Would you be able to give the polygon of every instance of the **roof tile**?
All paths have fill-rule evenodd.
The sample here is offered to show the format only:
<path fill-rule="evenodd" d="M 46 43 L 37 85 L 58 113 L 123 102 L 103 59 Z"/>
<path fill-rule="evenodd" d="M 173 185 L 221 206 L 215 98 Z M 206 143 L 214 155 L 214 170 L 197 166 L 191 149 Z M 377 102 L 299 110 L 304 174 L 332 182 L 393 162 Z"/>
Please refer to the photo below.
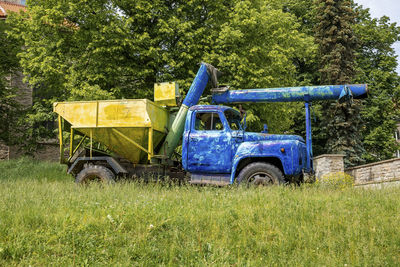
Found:
<path fill-rule="evenodd" d="M 19 4 L 12 3 L 1 1 L 0 2 L 0 18 L 6 18 L 10 11 L 11 12 L 17 12 L 22 11 L 20 10 L 26 11 L 26 6 Z"/>

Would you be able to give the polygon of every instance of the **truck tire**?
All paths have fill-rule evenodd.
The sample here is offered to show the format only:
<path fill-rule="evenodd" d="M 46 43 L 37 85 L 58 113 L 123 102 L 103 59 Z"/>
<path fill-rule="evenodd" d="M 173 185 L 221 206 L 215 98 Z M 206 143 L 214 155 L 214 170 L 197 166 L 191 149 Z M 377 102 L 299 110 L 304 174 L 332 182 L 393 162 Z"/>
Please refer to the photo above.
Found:
<path fill-rule="evenodd" d="M 75 181 L 78 184 L 88 184 L 88 183 L 93 181 L 97 181 L 101 182 L 105 184 L 111 184 L 115 182 L 115 176 L 113 172 L 109 169 L 106 167 L 99 165 L 88 165 L 82 169 L 78 174 Z"/>
<path fill-rule="evenodd" d="M 256 162 L 248 165 L 241 170 L 236 180 L 238 184 L 245 184 L 249 186 L 252 185 L 257 186 L 261 185 L 263 186 L 278 185 L 284 183 L 284 178 L 283 174 L 280 169 L 273 165 L 268 163 L 260 162 Z"/>

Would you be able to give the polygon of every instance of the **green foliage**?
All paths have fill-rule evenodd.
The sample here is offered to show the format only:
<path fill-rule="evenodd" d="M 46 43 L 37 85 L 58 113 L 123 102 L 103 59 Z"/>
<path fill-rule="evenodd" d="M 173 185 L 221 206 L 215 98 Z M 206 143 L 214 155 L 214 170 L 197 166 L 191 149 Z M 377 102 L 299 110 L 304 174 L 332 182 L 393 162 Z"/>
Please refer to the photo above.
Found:
<path fill-rule="evenodd" d="M 280 1 L 237 1 L 227 20 L 222 26 L 213 51 L 207 59 L 224 72 L 222 82 L 226 82 L 234 88 L 261 88 L 291 86 L 298 84 L 296 78 L 297 71 L 294 62 L 298 60 L 304 62 L 311 61 L 316 50 L 312 42 L 312 38 L 307 36 L 299 31 L 300 25 L 292 14 L 283 12 Z M 280 132 L 288 131 L 293 121 L 294 111 L 298 106 L 298 104 L 286 104 L 243 105 L 248 112 L 248 121 L 251 130 L 259 131 L 263 128 L 262 123 L 267 121 L 271 132 Z"/>
<path fill-rule="evenodd" d="M 357 46 L 357 40 L 352 27 L 355 21 L 356 14 L 351 7 L 351 2 L 344 0 L 335 1 L 329 0 L 320 0 L 316 2 L 317 4 L 317 23 L 315 26 L 315 39 L 319 46 L 320 56 L 320 70 L 321 75 L 320 80 L 320 84 L 346 84 L 350 83 L 354 80 L 355 70 L 355 53 Z M 328 153 L 343 153 L 346 155 L 344 159 L 346 166 L 353 166 L 365 162 L 361 157 L 364 151 L 360 129 L 362 126 L 362 120 L 360 115 L 361 105 L 360 101 L 354 101 L 352 106 L 347 104 L 331 103 L 322 103 L 322 117 L 321 126 L 326 138 L 326 149 Z"/>
<path fill-rule="evenodd" d="M 107 62 L 115 62 L 110 53 L 101 54 L 96 49 L 94 43 L 104 41 L 109 38 L 111 43 L 114 39 L 103 30 L 113 26 L 111 11 L 104 6 L 106 1 L 97 1 L 92 5 L 85 5 L 83 0 L 79 3 L 52 1 L 28 1 L 28 12 L 20 16 L 10 16 L 9 21 L 14 27 L 11 33 L 17 38 L 22 39 L 26 48 L 19 55 L 22 66 L 26 74 L 31 74 L 27 77 L 30 84 L 36 91 L 39 97 L 47 99 L 83 99 L 87 98 L 96 99 L 110 97 L 108 82 L 118 69 L 108 67 Z M 105 50 L 112 49 L 103 44 Z M 79 22 L 84 20 L 86 24 Z M 115 31 L 115 27 L 109 30 Z"/>
<path fill-rule="evenodd" d="M 59 100 L 102 99 L 114 97 L 137 98 L 152 97 L 153 82 L 175 79 L 182 82 L 183 88 L 187 87 L 203 56 L 210 51 L 218 31 L 220 17 L 227 13 L 227 8 L 222 1 L 205 1 L 134 1 L 106 0 L 87 5 L 87 1 L 79 0 L 65 2 L 55 1 L 31 0 L 28 4 L 28 11 L 25 17 L 12 17 L 11 22 L 17 28 L 13 32 L 16 37 L 22 38 L 28 48 L 19 55 L 25 71 L 30 74 L 29 82 L 40 91 L 43 97 L 53 97 Z"/>
<path fill-rule="evenodd" d="M 352 28 L 359 44 L 355 51 L 355 74 L 352 83 L 367 83 L 369 88 L 369 98 L 362 100 L 361 115 L 362 125 L 355 126 L 360 133 L 365 152 L 359 154 L 368 162 L 391 158 L 396 150 L 396 143 L 393 137 L 396 121 L 398 121 L 399 101 L 399 77 L 395 70 L 397 65 L 396 58 L 392 45 L 399 37 L 399 31 L 397 26 L 389 21 L 387 17 L 375 20 L 370 17 L 369 10 L 352 3 L 356 14 L 355 21 Z M 317 12 L 316 7 L 311 0 L 293 1 L 286 1 L 287 11 L 295 14 L 302 22 L 302 31 L 309 34 L 316 23 L 315 17 Z M 316 122 L 313 121 L 313 149 L 315 155 L 327 153 L 326 145 L 328 133 L 324 122 L 326 118 L 322 111 L 327 108 L 319 103 L 314 103 Z M 295 118 L 294 128 L 296 133 L 304 134 L 304 114 L 302 110 Z M 300 69 L 300 76 L 314 77 L 317 72 L 315 64 L 310 67 Z M 320 81 L 314 78 L 314 85 Z"/>
<path fill-rule="evenodd" d="M 331 10 L 327 10 L 311 0 L 206 1 L 202 0 L 178 1 L 155 1 L 101 0 L 89 5 L 83 0 L 64 1 L 30 0 L 28 4 L 28 12 L 23 15 L 11 15 L 7 22 L 13 27 L 9 31 L 13 39 L 24 45 L 24 50 L 16 51 L 28 81 L 34 89 L 34 100 L 36 104 L 23 124 L 33 127 L 30 140 L 55 135 L 42 127 L 50 117 L 53 102 L 72 100 L 126 98 L 152 98 L 154 82 L 176 80 L 180 85 L 181 92 L 184 96 L 198 68 L 197 63 L 204 61 L 212 63 L 225 73 L 220 82 L 229 84 L 234 88 L 261 88 L 327 83 L 331 84 L 352 82 L 369 83 L 371 95 L 362 106 L 356 103 L 350 111 L 344 106 L 314 103 L 317 121 L 313 127 L 315 154 L 331 151 L 345 151 L 351 164 L 362 162 L 361 155 L 368 161 L 390 158 L 396 148 L 392 134 L 399 110 L 399 78 L 395 71 L 396 62 L 394 52 L 390 47 L 399 37 L 398 28 L 385 18 L 378 21 L 370 18 L 367 10 L 358 7 L 353 15 L 348 1 L 318 1 L 329 3 Z M 249 130 L 260 131 L 263 123 L 268 123 L 271 133 L 303 133 L 304 127 L 302 104 L 286 104 L 243 105 L 248 112 Z M 313 28 L 317 25 L 319 47 L 324 47 L 318 56 Z M 318 62 L 322 62 L 322 77 L 318 75 Z M 344 27 L 339 27 L 336 23 L 343 23 Z M 355 38 L 360 44 L 355 47 Z M 360 142 L 365 146 L 365 153 Z"/>
<path fill-rule="evenodd" d="M 0 65 L 0 123 L 2 126 L 0 129 L 0 140 L 9 145 L 18 145 L 19 151 L 30 155 L 37 150 L 39 146 L 37 141 L 41 138 L 53 135 L 53 132 L 45 129 L 43 122 L 50 122 L 54 120 L 54 114 L 49 113 L 48 109 L 44 108 L 42 103 L 48 102 L 51 107 L 51 100 L 45 99 L 34 104 L 33 107 L 28 107 L 21 104 L 19 98 L 26 92 L 21 92 L 19 88 L 14 86 L 10 80 L 19 79 L 21 68 L 17 55 L 23 51 L 23 43 L 21 39 L 14 37 L 16 36 L 9 33 L 15 30 L 6 20 L 0 20 L 0 34 L 1 38 L 0 47 L 0 56 L 1 60 Z"/>
<path fill-rule="evenodd" d="M 355 13 L 350 6 L 350 1 L 344 0 L 333 1 L 331 0 L 317 0 L 317 9 L 315 31 L 315 40 L 319 46 L 320 62 L 321 83 L 334 84 L 344 84 L 349 83 L 354 75 L 354 55 L 357 44 L 357 40 L 352 28 L 355 20 Z"/>
<path fill-rule="evenodd" d="M 214 265 L 260 266 L 273 265 L 296 266 L 373 266 L 385 264 L 392 266 L 398 265 L 399 223 L 399 188 L 376 190 L 319 188 L 314 186 L 293 187 L 255 188 L 248 189 L 240 187 L 222 188 L 187 186 L 170 186 L 159 184 L 121 183 L 108 187 L 101 186 L 77 187 L 59 164 L 20 160 L 0 163 L 0 265 L 63 266 L 83 265 L 108 266 L 155 266 L 162 265 L 195 266 Z"/>
<path fill-rule="evenodd" d="M 0 141 L 8 145 L 9 145 L 14 143 L 18 141 L 14 139 L 11 133 L 14 129 L 14 125 L 10 123 L 14 122 L 19 116 L 18 111 L 20 107 L 15 100 L 17 96 L 17 90 L 14 88 L 6 86 L 8 82 L 6 77 L 9 76 L 9 73 L 0 73 L 0 126 L 1 124 L 0 131 Z"/>
<path fill-rule="evenodd" d="M 89 99 L 122 98 L 151 98 L 153 83 L 158 81 L 177 80 L 184 91 L 188 89 L 200 61 L 210 61 L 226 72 L 226 80 L 234 86 L 242 88 L 292 85 L 296 83 L 296 71 L 295 60 L 308 61 L 315 50 L 312 39 L 298 32 L 299 25 L 293 15 L 281 11 L 282 7 L 279 1 L 168 1 L 98 1 L 90 6 L 83 0 L 69 2 L 30 0 L 27 16 L 11 17 L 12 24 L 17 28 L 13 32 L 15 37 L 23 39 L 27 49 L 19 54 L 21 61 L 30 83 L 36 90 L 37 102 L 44 98 L 52 101 Z M 288 107 L 283 105 L 269 105 L 249 110 L 249 121 L 254 124 L 255 129 L 262 127 L 260 121 L 268 121 L 274 131 L 288 130 L 291 123 L 294 105 Z M 286 113 L 285 122 L 274 114 Z"/>
<path fill-rule="evenodd" d="M 19 65 L 16 55 L 20 49 L 20 42 L 10 37 L 6 32 L 9 28 L 9 27 L 4 20 L 0 20 L 0 126 L 0 140 L 6 144 L 10 145 L 18 141 L 13 137 L 12 132 L 17 130 L 16 129 L 15 121 L 21 116 L 21 108 L 16 99 L 18 95 L 17 89 L 12 86 L 9 79 L 18 69 Z"/>
<path fill-rule="evenodd" d="M 392 46 L 400 37 L 400 28 L 395 23 L 391 23 L 388 17 L 383 17 L 379 19 L 372 19 L 367 9 L 357 7 L 357 23 L 354 28 L 360 44 L 357 50 L 358 54 L 357 59 L 357 82 L 368 83 L 369 89 L 369 97 L 363 101 L 362 119 L 365 123 L 365 127 L 361 128 L 362 132 L 364 145 L 366 149 L 365 158 L 368 162 L 377 161 L 391 158 L 398 147 L 393 136 L 394 131 L 400 118 L 400 78 L 396 71 L 397 64 L 395 52 Z"/>
<path fill-rule="evenodd" d="M 19 129 L 25 129 L 20 135 L 21 137 L 18 143 L 20 149 L 24 154 L 31 155 L 36 151 L 41 148 L 40 142 L 47 137 L 55 138 L 54 123 L 56 117 L 54 113 L 51 112 L 49 113 L 46 107 L 41 104 L 41 102 L 35 102 L 33 106 L 27 109 L 23 117 L 19 118 L 17 122 Z"/>

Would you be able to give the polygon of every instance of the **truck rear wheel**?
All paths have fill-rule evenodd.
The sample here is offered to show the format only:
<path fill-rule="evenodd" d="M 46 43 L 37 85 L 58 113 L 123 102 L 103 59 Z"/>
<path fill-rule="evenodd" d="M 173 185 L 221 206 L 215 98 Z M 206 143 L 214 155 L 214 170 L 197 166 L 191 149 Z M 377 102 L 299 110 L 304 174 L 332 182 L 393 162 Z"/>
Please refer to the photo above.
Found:
<path fill-rule="evenodd" d="M 81 170 L 76 177 L 75 183 L 80 184 L 87 184 L 91 182 L 101 182 L 107 184 L 111 184 L 115 182 L 115 176 L 113 172 L 109 169 L 103 166 L 99 165 L 88 165 Z"/>
<path fill-rule="evenodd" d="M 273 165 L 268 163 L 260 162 L 256 162 L 248 165 L 242 169 L 237 178 L 237 182 L 240 184 L 244 184 L 258 186 L 266 186 L 284 184 L 284 177 L 280 169 Z"/>

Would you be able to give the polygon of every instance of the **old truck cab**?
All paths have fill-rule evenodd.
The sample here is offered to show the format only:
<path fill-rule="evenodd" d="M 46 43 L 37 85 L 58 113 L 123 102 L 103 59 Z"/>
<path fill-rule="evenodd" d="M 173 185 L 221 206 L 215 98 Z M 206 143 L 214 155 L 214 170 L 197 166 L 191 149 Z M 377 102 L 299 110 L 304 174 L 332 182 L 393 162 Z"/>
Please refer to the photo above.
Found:
<path fill-rule="evenodd" d="M 185 170 L 191 173 L 191 183 L 202 184 L 216 184 L 220 185 L 231 184 L 235 182 L 242 183 L 267 184 L 281 184 L 292 178 L 300 178 L 306 163 L 306 146 L 302 137 L 291 135 L 278 135 L 262 133 L 246 132 L 241 122 L 242 118 L 239 112 L 230 107 L 213 105 L 197 105 L 190 108 L 187 114 L 182 143 L 182 163 Z"/>

